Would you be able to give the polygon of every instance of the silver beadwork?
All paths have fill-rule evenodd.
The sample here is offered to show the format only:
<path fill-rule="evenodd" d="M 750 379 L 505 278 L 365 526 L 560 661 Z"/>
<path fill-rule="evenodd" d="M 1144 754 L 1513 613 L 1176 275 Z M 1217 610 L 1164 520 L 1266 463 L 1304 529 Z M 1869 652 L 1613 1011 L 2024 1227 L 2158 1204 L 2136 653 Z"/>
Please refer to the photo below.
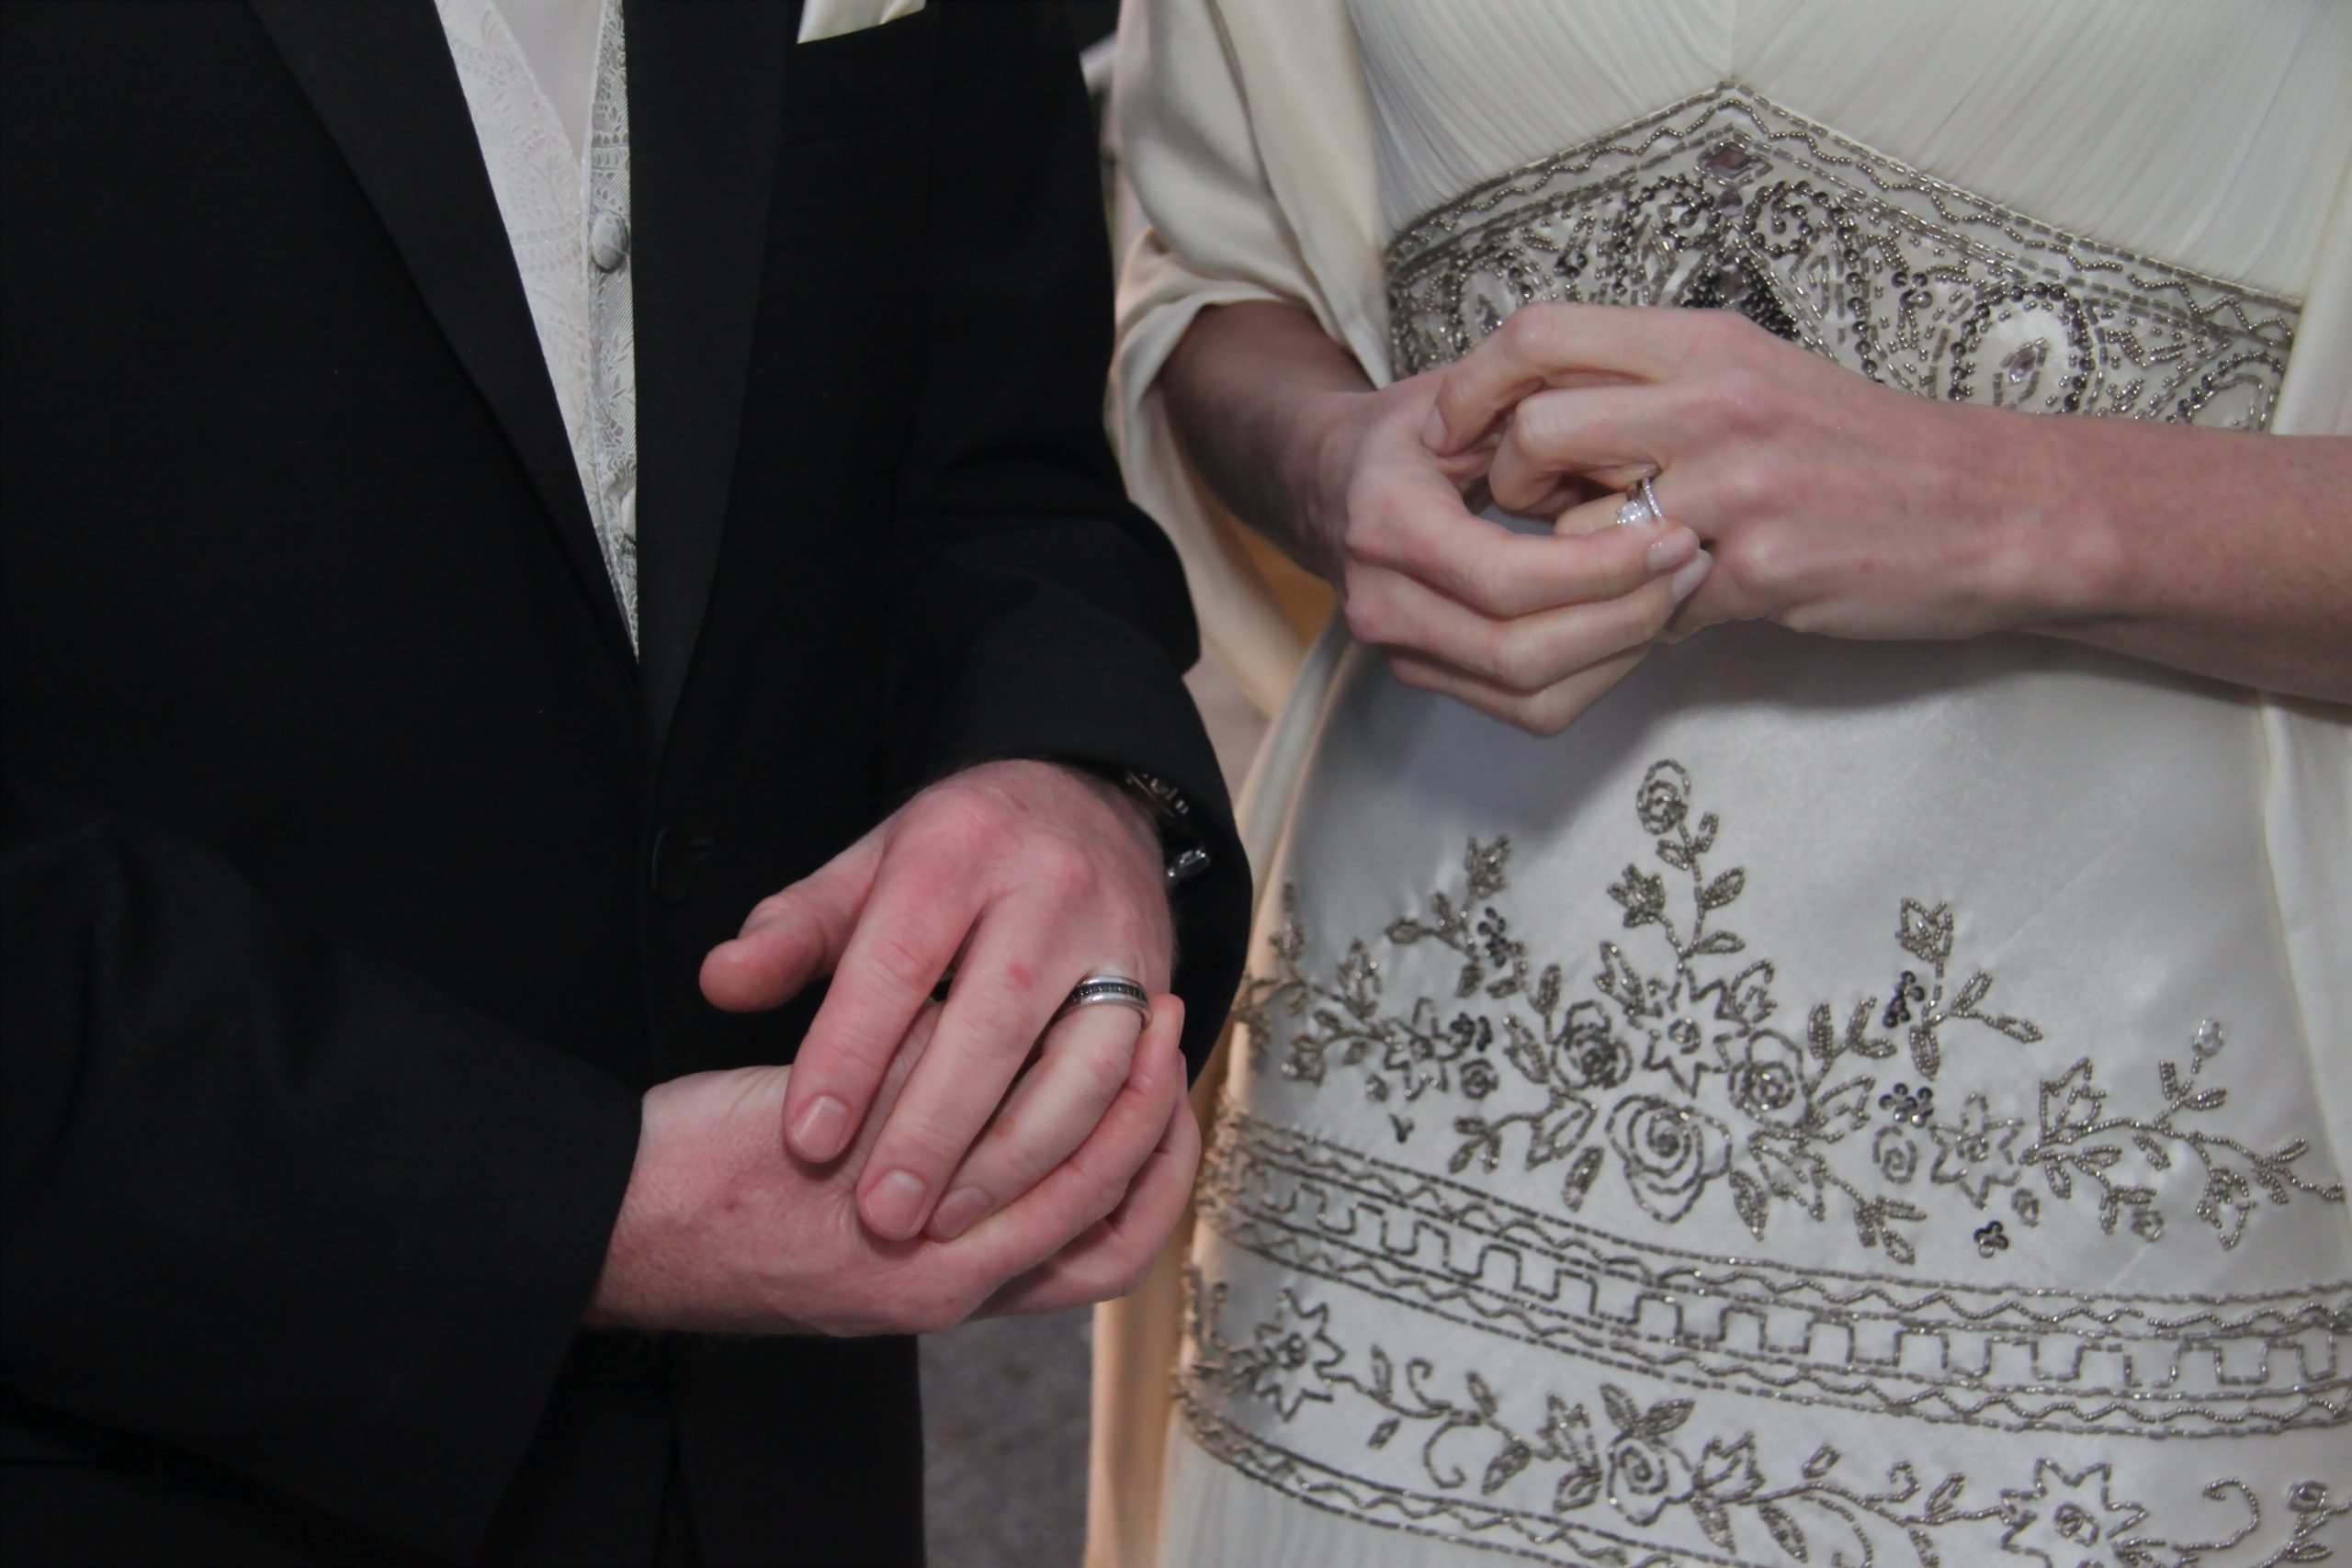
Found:
<path fill-rule="evenodd" d="M 1882 382 L 1924 395 L 2042 412 L 2122 415 L 2250 430 L 2267 426 L 2300 316 L 2296 302 L 2089 241 L 2037 222 L 1851 142 L 1735 85 L 1723 85 L 1602 138 L 1487 182 L 1405 227 L 1386 251 L 1394 372 L 1401 378 L 1455 359 L 1522 305 L 1543 301 L 1726 307 Z"/>

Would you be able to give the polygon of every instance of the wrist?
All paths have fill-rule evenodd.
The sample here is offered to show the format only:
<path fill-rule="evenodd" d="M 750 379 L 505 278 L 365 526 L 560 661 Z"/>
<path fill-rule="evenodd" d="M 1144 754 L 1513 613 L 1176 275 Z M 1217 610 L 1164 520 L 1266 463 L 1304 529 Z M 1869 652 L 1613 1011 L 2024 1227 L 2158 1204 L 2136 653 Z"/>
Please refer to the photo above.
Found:
<path fill-rule="evenodd" d="M 653 1260 L 674 1247 L 667 1240 L 676 1234 L 672 1173 L 664 1168 L 654 1124 L 657 1112 L 652 1090 L 643 1100 L 639 1143 L 630 1176 L 607 1243 L 605 1258 L 590 1302 L 582 1316 L 582 1325 L 592 1329 L 644 1329 L 653 1327 L 663 1316 L 659 1288 L 664 1272 Z"/>
<path fill-rule="evenodd" d="M 762 1134 L 780 1125 L 782 1093 L 791 1069 L 780 1066 L 695 1075 L 657 1084 L 644 1093 L 639 1151 L 607 1245 L 605 1265 L 582 1322 L 589 1329 L 641 1331 L 788 1331 L 788 1323 L 753 1277 L 737 1266 L 753 1250 L 744 1236 L 729 1236 L 721 1220 L 742 1212 L 762 1185 L 758 1174 L 779 1156 Z M 758 1224 L 773 1227 L 775 1215 L 761 1214 Z"/>
<path fill-rule="evenodd" d="M 1367 390 L 1320 389 L 1294 400 L 1281 468 L 1301 564 L 1336 585 L 1342 562 L 1348 492 L 1362 439 L 1362 426 L 1374 394 Z"/>
<path fill-rule="evenodd" d="M 1979 555 L 1984 596 L 1992 630 L 2041 632 L 2098 617 L 2116 604 L 2116 582 L 2127 565 L 2118 513 L 2105 502 L 2107 490 L 2086 482 L 2077 438 L 2092 422 L 2083 417 L 1955 408 L 1965 426 L 1955 489 L 1985 546 Z"/>
<path fill-rule="evenodd" d="M 1162 818 L 1137 782 L 1131 782 L 1132 775 L 1081 762 L 1059 763 L 1098 800 L 1106 805 L 1121 820 L 1125 837 L 1144 850 L 1155 864 L 1164 863 L 1169 849 L 1163 840 Z"/>

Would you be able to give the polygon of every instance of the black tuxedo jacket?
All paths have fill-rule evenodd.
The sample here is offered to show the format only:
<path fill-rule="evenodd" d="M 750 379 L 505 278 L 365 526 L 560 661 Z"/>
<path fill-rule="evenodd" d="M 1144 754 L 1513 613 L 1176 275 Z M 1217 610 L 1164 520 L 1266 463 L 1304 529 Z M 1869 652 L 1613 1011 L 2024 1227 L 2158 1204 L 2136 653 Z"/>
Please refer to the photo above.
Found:
<path fill-rule="evenodd" d="M 646 1560 L 690 1537 L 712 1562 L 912 1562 L 921 1551 L 913 1348 L 905 1340 L 665 1342 L 577 1334 L 634 1152 L 639 1091 L 669 1075 L 790 1058 L 811 1008 L 729 1018 L 699 999 L 696 964 L 760 897 L 811 871 L 922 784 L 978 760 L 1030 755 L 1147 769 L 1202 803 L 1216 863 L 1178 899 L 1194 1059 L 1223 1013 L 1238 966 L 1248 889 L 1208 745 L 1179 681 L 1195 638 L 1173 554 L 1124 499 L 1100 426 L 1109 268 L 1087 111 L 1057 17 L 1043 8 L 934 4 L 910 19 L 800 46 L 794 6 L 628 6 L 644 649 L 631 657 L 460 88 L 430 3 L 2 6 L 0 669 L 6 783 L 0 1166 L 0 1558 L 28 1561 Z"/>

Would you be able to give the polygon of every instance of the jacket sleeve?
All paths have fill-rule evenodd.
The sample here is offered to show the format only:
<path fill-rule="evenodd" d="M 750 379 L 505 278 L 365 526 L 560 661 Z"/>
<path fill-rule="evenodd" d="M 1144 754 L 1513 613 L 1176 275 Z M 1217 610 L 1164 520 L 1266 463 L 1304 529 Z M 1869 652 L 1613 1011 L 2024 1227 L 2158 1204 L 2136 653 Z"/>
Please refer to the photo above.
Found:
<path fill-rule="evenodd" d="M 447 1557 L 469 1557 L 526 1447 L 593 1287 L 637 1146 L 639 1100 L 628 1089 L 544 1044 L 514 1036 L 442 993 L 294 927 L 216 853 L 187 838 L 12 782 L 6 791 L 0 889 L 0 1382 L 13 1399 L 217 1462 L 342 1518 Z"/>
<path fill-rule="evenodd" d="M 942 259 L 923 290 L 928 355 L 916 396 L 899 519 L 910 577 L 905 603 L 928 641 L 917 656 L 933 666 L 904 783 L 918 785 L 979 761 L 1013 756 L 1051 758 L 1156 774 L 1185 794 L 1208 841 L 1209 867 L 1175 894 L 1180 961 L 1174 987 L 1187 1003 L 1186 1055 L 1199 1067 L 1232 1000 L 1249 922 L 1250 880 L 1210 744 L 1181 676 L 1197 656 L 1197 637 L 1181 569 L 1165 535 L 1127 502 L 1102 425 L 1112 308 L 1102 192 L 1087 105 L 1059 16 L 1048 7 L 937 6 L 939 81 L 932 105 L 928 251 Z"/>

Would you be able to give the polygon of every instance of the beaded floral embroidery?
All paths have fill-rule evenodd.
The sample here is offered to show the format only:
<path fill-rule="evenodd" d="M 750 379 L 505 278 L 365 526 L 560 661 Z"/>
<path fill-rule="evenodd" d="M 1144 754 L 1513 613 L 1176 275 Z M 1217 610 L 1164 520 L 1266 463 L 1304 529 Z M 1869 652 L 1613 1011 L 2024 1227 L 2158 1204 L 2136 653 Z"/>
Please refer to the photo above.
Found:
<path fill-rule="evenodd" d="M 1247 1473 L 1317 1506 L 1414 1530 L 1566 1562 L 1661 1565 L 1697 1562 L 1944 1564 L 2014 1559 L 2054 1568 L 2187 1568 L 2224 1560 L 2255 1568 L 2332 1560 L 2331 1526 L 2352 1510 L 2324 1481 L 2306 1479 L 2283 1487 L 2284 1520 L 2262 1538 L 2266 1502 L 2243 1480 L 2218 1480 L 2202 1490 L 2215 1516 L 2235 1516 L 2235 1528 L 2211 1539 L 2173 1539 L 2109 1460 L 2070 1465 L 2044 1454 L 1990 1482 L 1915 1457 L 1853 1459 L 1823 1443 L 1800 1463 L 1760 1431 L 1714 1420 L 1715 1405 L 1679 1395 L 1645 1402 L 1604 1375 L 1594 1392 L 1500 1385 L 1477 1370 L 1395 1351 L 1351 1334 L 1328 1301 L 1307 1301 L 1304 1287 L 1278 1292 L 1270 1313 L 1237 1339 L 1225 1333 L 1228 1290 L 1192 1270 L 1187 1276 L 1187 1356 L 1178 1392 L 1194 1440 Z M 1284 1430 L 1309 1404 L 1362 1421 L 1361 1451 L 1387 1479 L 1371 1478 L 1284 1447 Z M 1219 1415 L 1219 1403 L 1251 1399 L 1273 1410 L 1272 1427 L 1256 1433 Z M 1412 1450 L 1408 1467 L 1389 1456 Z"/>
<path fill-rule="evenodd" d="M 1445 1168 L 1560 1166 L 1560 1201 L 1575 1213 L 1607 1170 L 1652 1220 L 1673 1224 L 1717 1193 L 1759 1240 L 1779 1210 L 1822 1221 L 1841 1211 L 1862 1245 L 1910 1265 L 1927 1195 L 1943 1191 L 2001 1218 L 1971 1222 L 1977 1253 L 1988 1258 L 2042 1220 L 2042 1197 L 2093 1209 L 2101 1231 L 2158 1241 L 2169 1223 L 2154 1178 L 2179 1164 L 2200 1172 L 2192 1211 L 2226 1249 L 2236 1246 L 2263 1202 L 2344 1201 L 2343 1185 L 2303 1177 L 2304 1140 L 2260 1150 L 2210 1125 L 2229 1097 L 2207 1074 L 2227 1043 L 2218 1022 L 2198 1024 L 2184 1066 L 2160 1062 L 2153 1110 L 2115 1113 L 2087 1055 L 2040 1086 L 2034 1105 L 1999 1108 L 1974 1093 L 1953 1111 L 1937 1103 L 1933 1087 L 1950 1048 L 2007 1050 L 2043 1043 L 2038 1024 L 1994 1007 L 1995 977 L 1958 957 L 1956 915 L 1948 904 L 1901 899 L 1892 938 L 1901 955 L 1891 987 L 1842 1006 L 1818 1001 L 1785 1029 L 1776 967 L 1723 919 L 1747 886 L 1745 868 L 1713 869 L 1720 819 L 1697 808 L 1688 770 L 1668 759 L 1646 770 L 1634 805 L 1659 869 L 1629 863 L 1608 890 L 1624 929 L 1646 939 L 1639 952 L 1612 940 L 1600 944 L 1592 998 L 1568 998 L 1561 963 L 1537 964 L 1507 915 L 1509 840 L 1468 845 L 1463 895 L 1433 890 L 1422 914 L 1391 921 L 1384 940 L 1395 948 L 1438 942 L 1461 957 L 1453 998 L 1390 1005 L 1379 960 L 1357 939 L 1326 980 L 1309 975 L 1295 890 L 1272 942 L 1273 968 L 1246 987 L 1238 1011 L 1254 1052 L 1282 1041 L 1283 1075 L 1314 1087 L 1352 1075 L 1407 1145 L 1433 1113 L 1453 1134 Z"/>

